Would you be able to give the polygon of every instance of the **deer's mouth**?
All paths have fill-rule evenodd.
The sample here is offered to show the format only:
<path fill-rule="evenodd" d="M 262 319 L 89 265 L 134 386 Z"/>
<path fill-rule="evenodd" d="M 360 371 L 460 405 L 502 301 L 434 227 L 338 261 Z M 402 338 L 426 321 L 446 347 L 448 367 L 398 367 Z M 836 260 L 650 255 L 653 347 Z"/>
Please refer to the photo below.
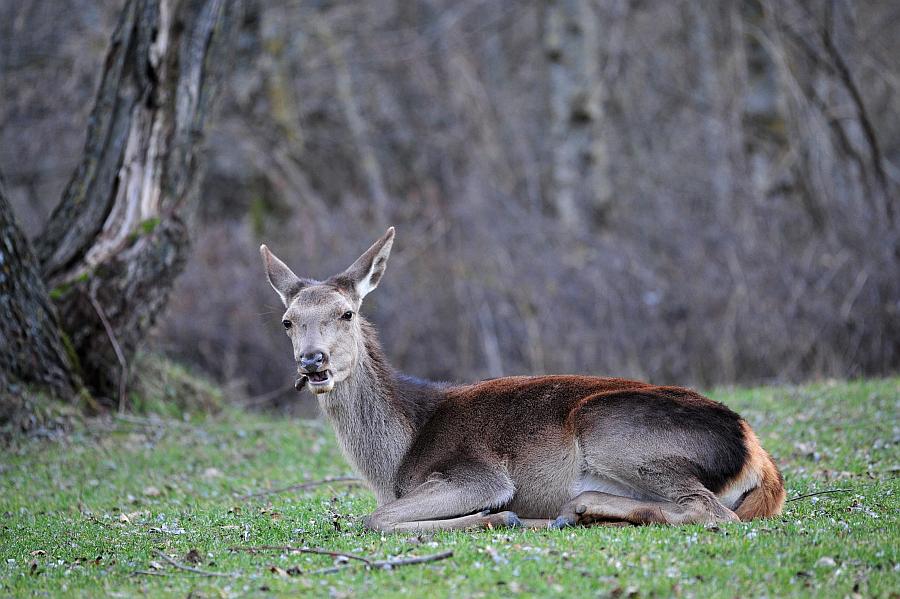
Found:
<path fill-rule="evenodd" d="M 311 390 L 315 393 L 322 393 L 330 391 L 334 385 L 334 381 L 330 370 L 324 370 L 315 372 L 303 373 Z"/>

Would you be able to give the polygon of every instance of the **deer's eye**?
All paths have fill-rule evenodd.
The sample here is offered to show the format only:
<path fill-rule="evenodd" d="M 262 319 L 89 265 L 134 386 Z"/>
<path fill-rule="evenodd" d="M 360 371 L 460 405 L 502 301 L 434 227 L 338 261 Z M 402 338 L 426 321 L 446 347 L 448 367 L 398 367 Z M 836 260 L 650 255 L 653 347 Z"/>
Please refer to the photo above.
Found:
<path fill-rule="evenodd" d="M 353 312 L 349 310 L 348 310 L 341 315 L 340 319 L 345 321 L 349 321 L 352 320 L 353 316 Z"/>
<path fill-rule="evenodd" d="M 281 322 L 286 330 L 292 328 L 292 323 L 290 320 L 286 319 Z"/>

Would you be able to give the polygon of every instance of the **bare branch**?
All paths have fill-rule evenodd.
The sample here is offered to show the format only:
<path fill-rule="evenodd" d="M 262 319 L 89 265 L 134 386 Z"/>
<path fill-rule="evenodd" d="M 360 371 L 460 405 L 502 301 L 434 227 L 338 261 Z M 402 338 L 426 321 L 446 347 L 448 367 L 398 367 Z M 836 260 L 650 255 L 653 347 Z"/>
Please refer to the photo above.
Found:
<path fill-rule="evenodd" d="M 378 561 L 373 563 L 374 566 L 383 568 L 388 567 L 426 563 L 446 559 L 453 556 L 453 550 L 449 550 L 444 552 L 425 556 L 396 559 L 390 559 L 382 561 Z"/>
<path fill-rule="evenodd" d="M 433 562 L 449 558 L 453 556 L 453 550 L 447 551 L 425 556 L 404 558 L 395 558 L 371 562 L 370 567 L 382 569 L 390 569 L 397 566 L 412 565 Z M 344 566 L 335 566 L 313 571 L 308 574 L 312 575 L 325 574 L 332 573 L 347 569 L 352 566 L 346 565 Z"/>
<path fill-rule="evenodd" d="M 236 498 L 241 500 L 286 492 L 309 489 L 330 484 L 362 484 L 361 479 L 354 477 L 329 477 L 324 479 L 305 482 L 285 487 L 243 495 Z"/>
<path fill-rule="evenodd" d="M 263 545 L 263 546 L 231 546 L 228 550 L 253 553 L 264 551 L 278 551 L 294 553 L 300 553 L 332 556 L 337 558 L 342 557 L 351 560 L 361 561 L 370 567 L 376 563 L 367 558 L 355 554 L 333 551 L 324 549 L 304 547 L 282 546 Z"/>
<path fill-rule="evenodd" d="M 854 489 L 830 489 L 817 492 L 806 494 L 801 495 L 787 500 L 787 502 L 792 502 L 811 497 L 821 495 L 835 493 L 843 493 L 852 492 Z"/>
<path fill-rule="evenodd" d="M 97 314 L 100 320 L 108 338 L 113 348 L 121 368 L 119 380 L 118 394 L 118 411 L 121 415 L 124 412 L 127 380 L 128 366 L 124 353 L 116 337 L 114 330 L 109 321 L 103 309 L 92 292 L 84 291 Z"/>
<path fill-rule="evenodd" d="M 236 577 L 240 574 L 232 573 L 224 573 L 207 571 L 181 564 L 168 556 L 163 552 L 155 549 L 153 553 L 160 557 L 177 569 L 209 577 Z"/>

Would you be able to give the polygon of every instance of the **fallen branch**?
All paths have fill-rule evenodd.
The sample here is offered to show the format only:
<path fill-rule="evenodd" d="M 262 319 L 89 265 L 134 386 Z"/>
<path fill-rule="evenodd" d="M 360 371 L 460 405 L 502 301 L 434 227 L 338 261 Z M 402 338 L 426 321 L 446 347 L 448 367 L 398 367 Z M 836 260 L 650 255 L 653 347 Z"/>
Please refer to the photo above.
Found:
<path fill-rule="evenodd" d="M 289 486 L 270 490 L 262 491 L 244 495 L 237 497 L 238 500 L 242 500 L 287 492 L 304 490 L 335 483 L 350 484 L 361 484 L 361 479 L 354 477 L 330 477 L 323 479 L 314 481 L 310 481 Z"/>
<path fill-rule="evenodd" d="M 130 576 L 146 575 L 155 576 L 159 576 L 163 577 L 170 576 L 170 573 L 161 572 L 146 570 L 136 570 L 131 573 Z"/>
<path fill-rule="evenodd" d="M 792 498 L 787 500 L 787 502 L 791 502 L 815 496 L 834 493 L 842 493 L 853 492 L 853 489 L 830 489 L 817 492 L 805 494 Z"/>
<path fill-rule="evenodd" d="M 395 558 L 386 560 L 372 561 L 367 567 L 382 569 L 390 569 L 397 566 L 412 565 L 433 562 L 449 558 L 453 556 L 453 550 L 425 556 L 405 558 Z M 333 573 L 353 567 L 349 565 L 344 565 L 320 569 L 307 573 L 310 575 L 315 575 Z"/>
<path fill-rule="evenodd" d="M 453 556 L 453 550 L 449 550 L 447 551 L 430 555 L 418 557 L 402 558 L 397 559 L 397 558 L 373 562 L 372 566 L 382 568 L 406 565 L 411 565 L 431 562 L 446 559 Z"/>
<path fill-rule="evenodd" d="M 177 569 L 205 576 L 214 577 L 236 577 L 238 574 L 206 571 L 179 563 L 161 551 L 157 550 L 153 552 Z"/>
<path fill-rule="evenodd" d="M 375 565 L 375 562 L 365 557 L 349 553 L 339 552 L 316 548 L 302 547 L 265 545 L 263 546 L 233 546 L 228 548 L 232 551 L 240 551 L 253 553 L 263 551 L 278 551 L 309 554 L 326 555 L 337 558 L 342 557 L 347 559 L 360 561 L 369 566 Z"/>
<path fill-rule="evenodd" d="M 317 548 L 271 545 L 263 545 L 261 546 L 233 546 L 228 549 L 232 551 L 239 551 L 252 553 L 264 551 L 278 551 L 322 555 L 346 559 L 349 563 L 324 568 L 305 573 L 311 575 L 332 573 L 352 567 L 349 560 L 353 560 L 363 563 L 367 568 L 384 569 L 399 566 L 419 564 L 442 560 L 453 556 L 452 550 L 426 556 L 402 558 L 391 558 L 384 560 L 375 560 L 355 554 Z"/>

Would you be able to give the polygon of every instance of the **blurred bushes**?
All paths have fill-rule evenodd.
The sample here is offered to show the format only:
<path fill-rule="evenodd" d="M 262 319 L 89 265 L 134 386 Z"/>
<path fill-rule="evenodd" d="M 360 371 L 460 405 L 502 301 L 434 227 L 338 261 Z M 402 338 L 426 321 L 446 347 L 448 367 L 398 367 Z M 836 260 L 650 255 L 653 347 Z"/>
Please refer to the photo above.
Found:
<path fill-rule="evenodd" d="M 388 353 L 399 367 L 421 376 L 463 380 L 514 373 L 585 372 L 691 384 L 885 373 L 900 365 L 900 251 L 897 197 L 900 157 L 900 107 L 897 88 L 900 41 L 891 33 L 900 16 L 893 2 L 641 2 L 602 0 L 587 3 L 598 20 L 597 77 L 604 108 L 593 132 L 606 148 L 605 182 L 614 190 L 610 207 L 601 215 L 587 214 L 583 230 L 563 227 L 554 208 L 546 59 L 541 43 L 545 14 L 542 2 L 416 1 L 377 0 L 363 3 L 248 2 L 237 61 L 227 85 L 220 117 L 208 136 L 209 168 L 202 186 L 193 255 L 154 341 L 162 351 L 256 395 L 284 388 L 283 402 L 293 402 L 291 349 L 278 324 L 282 308 L 264 280 L 256 249 L 263 240 L 303 276 L 324 277 L 344 267 L 391 223 L 399 231 L 385 283 L 367 300 L 366 313 L 379 324 Z M 83 132 L 103 45 L 120 2 L 89 3 L 44 1 L 2 7 L 3 87 L 9 99 L 0 110 L 0 159 L 20 210 L 33 233 L 58 196 L 47 181 L 64 182 Z"/>

